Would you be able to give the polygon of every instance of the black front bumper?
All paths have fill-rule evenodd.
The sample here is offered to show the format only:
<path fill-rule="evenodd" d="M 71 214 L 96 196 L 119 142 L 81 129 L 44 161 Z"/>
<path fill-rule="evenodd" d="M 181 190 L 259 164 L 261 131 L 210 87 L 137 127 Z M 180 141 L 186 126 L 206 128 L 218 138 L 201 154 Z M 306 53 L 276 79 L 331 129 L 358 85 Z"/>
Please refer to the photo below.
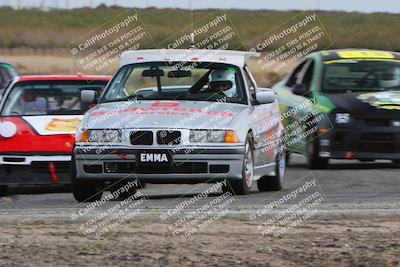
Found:
<path fill-rule="evenodd" d="M 390 126 L 392 127 L 364 127 L 360 128 L 352 127 L 334 127 L 327 132 L 319 136 L 319 151 L 320 157 L 323 157 L 337 159 L 364 159 L 368 160 L 373 159 L 381 159 L 400 160 L 400 127 Z"/>
<path fill-rule="evenodd" d="M 70 184 L 70 162 L 53 162 L 53 164 L 57 178 L 57 184 L 54 180 L 49 170 L 49 162 L 32 162 L 32 165 L 18 165 L 8 164 L 0 165 L 0 185 L 47 185 L 66 184 Z"/>

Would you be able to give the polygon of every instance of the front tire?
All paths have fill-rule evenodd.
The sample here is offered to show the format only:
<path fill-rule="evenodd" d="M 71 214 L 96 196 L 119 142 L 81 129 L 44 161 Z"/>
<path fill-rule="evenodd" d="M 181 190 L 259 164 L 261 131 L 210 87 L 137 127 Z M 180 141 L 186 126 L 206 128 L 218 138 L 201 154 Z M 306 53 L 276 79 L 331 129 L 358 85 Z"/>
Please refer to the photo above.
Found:
<path fill-rule="evenodd" d="M 278 191 L 282 189 L 283 187 L 284 181 L 284 177 L 286 166 L 286 156 L 284 152 L 283 152 L 277 155 L 275 162 L 275 170 L 273 175 L 267 175 L 262 177 L 258 180 L 257 181 L 257 185 L 258 189 L 260 192 L 271 191 Z"/>
<path fill-rule="evenodd" d="M 74 156 L 72 156 L 71 161 L 71 187 L 74 198 L 79 202 L 92 202 L 100 200 L 102 196 L 102 192 L 104 185 L 104 181 L 92 181 L 77 179 L 76 174 L 76 164 Z"/>
<path fill-rule="evenodd" d="M 242 166 L 242 179 L 238 181 L 236 180 L 229 180 L 226 186 L 225 185 L 222 189 L 224 193 L 229 191 L 230 192 L 237 195 L 248 195 L 251 191 L 251 187 L 253 182 L 254 174 L 254 159 L 253 144 L 250 135 L 247 136 L 246 142 L 243 162 Z"/>
<path fill-rule="evenodd" d="M 288 166 L 291 159 L 291 155 L 288 151 L 285 156 L 286 166 Z"/>
<path fill-rule="evenodd" d="M 315 138 L 307 142 L 306 147 L 307 167 L 310 169 L 327 169 L 329 164 L 329 159 L 327 158 L 323 158 L 319 157 L 319 147 L 318 138 Z"/>

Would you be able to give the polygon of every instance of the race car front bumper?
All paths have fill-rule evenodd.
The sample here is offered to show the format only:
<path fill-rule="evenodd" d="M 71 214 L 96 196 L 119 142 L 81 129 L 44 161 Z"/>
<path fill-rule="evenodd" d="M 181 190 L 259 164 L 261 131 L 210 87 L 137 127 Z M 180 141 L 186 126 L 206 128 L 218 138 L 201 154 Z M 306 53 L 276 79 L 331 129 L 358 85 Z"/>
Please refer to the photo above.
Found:
<path fill-rule="evenodd" d="M 0 155 L 0 185 L 47 185 L 66 184 L 70 184 L 70 169 L 71 155 L 26 155 L 18 153 L 20 154 L 16 154 Z"/>
<path fill-rule="evenodd" d="M 368 160 L 379 159 L 400 160 L 400 127 L 370 127 L 356 128 L 334 127 L 319 137 L 319 156 L 321 157 L 337 159 L 353 159 Z"/>
<path fill-rule="evenodd" d="M 156 183 L 187 183 L 214 182 L 226 179 L 242 179 L 242 174 L 244 151 L 244 145 L 240 146 L 191 148 L 182 148 L 178 150 L 153 148 L 120 148 L 110 149 L 92 148 L 88 150 L 84 147 L 75 147 L 74 152 L 76 167 L 76 177 L 79 179 L 92 179 L 110 181 L 123 178 L 130 178 L 137 179 L 143 182 Z M 140 164 L 138 158 L 139 153 L 144 151 L 150 153 L 162 151 L 168 153 L 170 160 L 170 164 L 161 164 L 153 163 L 146 165 Z"/>

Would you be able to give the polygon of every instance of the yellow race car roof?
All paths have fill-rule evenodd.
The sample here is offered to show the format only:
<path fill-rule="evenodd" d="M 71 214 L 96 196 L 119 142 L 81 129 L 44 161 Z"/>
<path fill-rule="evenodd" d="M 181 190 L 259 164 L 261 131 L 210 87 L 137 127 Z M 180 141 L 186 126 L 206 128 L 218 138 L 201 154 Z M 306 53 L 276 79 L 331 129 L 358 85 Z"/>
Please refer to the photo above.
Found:
<path fill-rule="evenodd" d="M 368 60 L 368 59 L 375 60 L 400 60 L 400 53 L 389 51 L 376 50 L 362 49 L 341 49 L 337 50 L 327 50 L 318 52 L 322 58 L 323 62 L 341 60 L 355 59 L 359 59 Z"/>

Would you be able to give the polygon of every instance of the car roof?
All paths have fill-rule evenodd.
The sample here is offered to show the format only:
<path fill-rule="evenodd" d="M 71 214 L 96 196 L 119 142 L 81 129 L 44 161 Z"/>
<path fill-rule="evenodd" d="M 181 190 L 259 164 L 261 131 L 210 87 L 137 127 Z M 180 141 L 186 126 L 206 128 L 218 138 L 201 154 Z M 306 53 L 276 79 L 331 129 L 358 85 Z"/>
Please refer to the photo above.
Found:
<path fill-rule="evenodd" d="M 86 80 L 95 81 L 109 81 L 111 78 L 111 76 L 99 75 L 81 75 L 77 74 L 79 75 L 25 75 L 17 77 L 18 81 L 18 82 L 33 81 L 88 81 Z"/>
<path fill-rule="evenodd" d="M 400 60 L 400 53 L 391 51 L 375 50 L 367 49 L 351 48 L 346 49 L 327 50 L 316 52 L 316 54 L 320 56 L 320 58 L 324 61 L 338 60 L 345 59 L 375 59 L 396 60 Z"/>
<path fill-rule="evenodd" d="M 9 63 L 5 62 L 1 62 L 0 60 L 0 65 L 7 65 L 13 67 L 13 65 Z"/>
<path fill-rule="evenodd" d="M 243 51 L 223 50 L 192 49 L 150 49 L 148 50 L 133 50 L 124 52 L 121 56 L 121 66 L 137 63 L 154 62 L 172 62 L 176 61 L 181 62 L 212 62 L 230 64 L 240 67 L 244 67 L 249 59 L 252 57 L 260 57 L 260 53 Z"/>

